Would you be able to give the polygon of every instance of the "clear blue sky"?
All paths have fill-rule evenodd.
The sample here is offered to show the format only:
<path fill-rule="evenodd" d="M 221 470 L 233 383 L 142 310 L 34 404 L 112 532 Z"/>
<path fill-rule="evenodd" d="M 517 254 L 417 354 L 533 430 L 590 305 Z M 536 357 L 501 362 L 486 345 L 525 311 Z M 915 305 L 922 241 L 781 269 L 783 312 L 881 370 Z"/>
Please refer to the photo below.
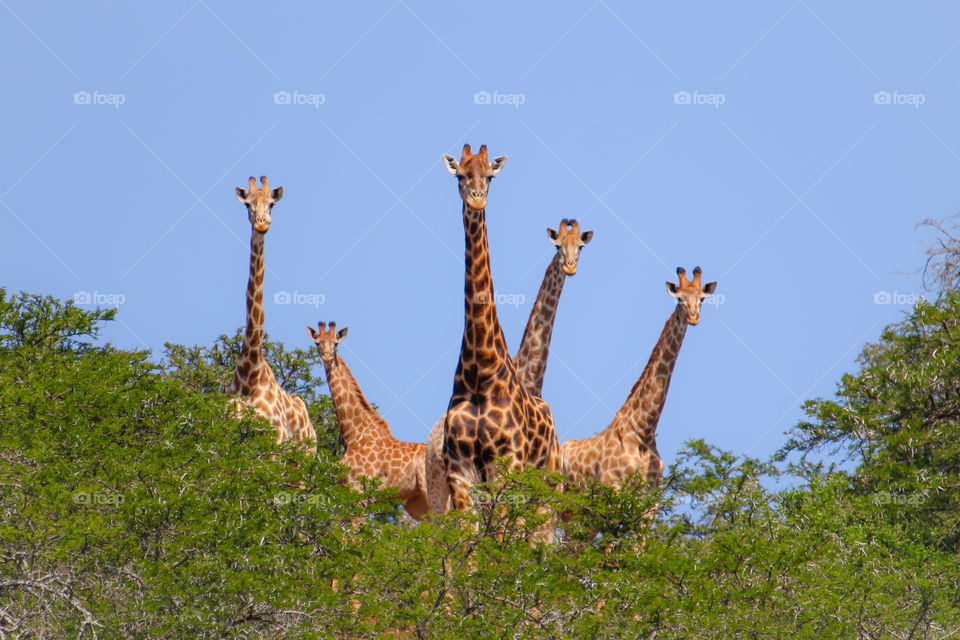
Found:
<path fill-rule="evenodd" d="M 491 190 L 488 215 L 495 287 L 500 294 L 526 297 L 522 304 L 500 307 L 501 323 L 514 350 L 552 251 L 544 230 L 570 216 L 596 232 L 561 300 L 544 393 L 554 412 L 560 438 L 588 436 L 606 426 L 635 382 L 674 303 L 663 287 L 678 265 L 701 267 L 723 297 L 686 336 L 658 432 L 661 451 L 670 463 L 682 441 L 699 436 L 738 452 L 764 456 L 779 446 L 805 398 L 830 395 L 863 346 L 909 308 L 903 295 L 922 291 L 918 270 L 931 237 L 914 223 L 957 212 L 960 163 L 960 9 L 953 3 L 783 1 L 746 3 L 488 2 L 478 6 L 407 1 L 258 4 L 207 0 L 146 3 L 1 0 L 4 153 L 0 159 L 0 210 L 6 243 L 0 259 L 3 286 L 66 297 L 85 291 L 124 301 L 105 338 L 123 347 L 161 349 L 164 341 L 205 344 L 243 324 L 250 226 L 233 188 L 262 173 L 286 189 L 267 239 L 266 316 L 268 332 L 289 346 L 310 347 L 304 325 L 333 320 L 352 329 L 340 352 L 400 438 L 421 441 L 447 405 L 462 332 L 463 235 L 457 186 L 439 160 L 468 142 L 510 158 Z M 301 304 L 274 304 L 278 292 L 298 293 Z M 900 293 L 889 304 L 875 304 L 878 292 Z"/>

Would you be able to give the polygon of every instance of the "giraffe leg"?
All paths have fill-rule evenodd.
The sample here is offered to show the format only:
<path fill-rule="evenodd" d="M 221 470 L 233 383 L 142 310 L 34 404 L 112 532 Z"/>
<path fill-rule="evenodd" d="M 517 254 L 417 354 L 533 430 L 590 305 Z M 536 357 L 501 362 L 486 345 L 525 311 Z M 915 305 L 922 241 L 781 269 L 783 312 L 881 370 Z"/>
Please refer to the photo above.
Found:
<path fill-rule="evenodd" d="M 296 424 L 296 437 L 298 441 L 303 442 L 306 450 L 309 453 L 315 454 L 317 450 L 316 443 L 317 438 L 315 430 L 312 424 L 304 401 L 298 396 L 292 396 L 293 412 L 292 417 Z"/>
<path fill-rule="evenodd" d="M 537 509 L 538 515 L 545 518 L 544 522 L 530 537 L 530 542 L 541 542 L 545 544 L 552 544 L 555 538 L 556 528 L 561 517 L 555 510 L 545 504 Z M 561 460 L 559 455 L 559 450 L 548 459 L 546 466 L 547 470 L 554 473 L 559 473 L 561 470 Z M 555 489 L 559 487 L 551 481 L 550 486 Z M 562 491 L 562 484 L 560 488 Z"/>
<path fill-rule="evenodd" d="M 423 520 L 429 509 L 428 503 L 426 497 L 421 494 L 410 499 L 405 502 L 405 507 L 410 516 L 419 522 Z"/>
<path fill-rule="evenodd" d="M 450 506 L 459 511 L 467 511 L 473 507 L 473 497 L 471 489 L 479 482 L 479 475 L 469 462 L 464 462 L 460 460 L 447 458 L 445 462 L 446 470 L 446 478 L 450 499 Z"/>
<path fill-rule="evenodd" d="M 432 428 L 428 437 L 425 461 L 425 470 L 429 510 L 434 513 L 446 513 L 449 508 L 450 492 L 446 477 L 446 467 L 442 456 L 444 418 L 441 418 Z"/>

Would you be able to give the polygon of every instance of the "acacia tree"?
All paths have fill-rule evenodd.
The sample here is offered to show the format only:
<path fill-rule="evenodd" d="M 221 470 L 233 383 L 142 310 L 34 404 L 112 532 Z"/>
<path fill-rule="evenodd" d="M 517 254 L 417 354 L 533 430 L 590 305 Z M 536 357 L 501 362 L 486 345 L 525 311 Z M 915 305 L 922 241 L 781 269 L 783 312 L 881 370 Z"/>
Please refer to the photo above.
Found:
<path fill-rule="evenodd" d="M 960 289 L 960 244 L 958 214 L 942 220 L 928 219 L 921 222 L 918 226 L 932 229 L 937 233 L 934 241 L 927 251 L 927 261 L 924 268 L 923 278 L 926 285 L 930 290 L 945 291 Z"/>
<path fill-rule="evenodd" d="M 837 445 L 860 456 L 857 474 L 804 468 L 800 486 L 779 492 L 769 487 L 778 470 L 770 462 L 737 457 L 700 441 L 688 444 L 664 478 L 663 490 L 651 491 L 638 477 L 619 491 L 596 485 L 564 494 L 539 470 L 503 474 L 496 485 L 477 487 L 477 513 L 449 513 L 413 528 L 389 516 L 402 509 L 393 494 L 368 487 L 358 493 L 343 484 L 343 471 L 330 447 L 308 456 L 292 443 L 277 446 L 266 421 L 235 417 L 223 392 L 237 339 L 221 338 L 211 347 L 169 347 L 163 362 L 95 342 L 98 327 L 114 312 L 85 311 L 51 298 L 0 291 L 0 638 L 459 638 L 825 638 L 951 638 L 960 633 L 960 565 L 949 548 L 950 503 L 924 502 L 924 509 L 892 511 L 873 498 L 877 487 L 906 496 L 906 482 L 938 474 L 949 495 L 949 452 L 927 447 L 921 456 L 898 440 L 888 418 L 896 412 L 916 443 L 929 435 L 912 416 L 921 414 L 944 431 L 938 445 L 949 447 L 955 394 L 947 384 L 930 399 L 917 391 L 956 364 L 930 354 L 932 335 L 952 354 L 956 300 L 920 307 L 912 324 L 865 352 L 882 359 L 865 363 L 863 385 L 834 402 L 839 409 L 794 431 L 796 451 Z M 276 347 L 276 366 L 300 394 L 324 404 L 309 380 L 310 356 Z M 545 516 L 543 506 L 572 515 L 556 545 L 529 543 Z M 868 417 L 872 435 L 857 446 L 858 428 Z M 846 412 L 866 412 L 864 420 L 840 423 Z M 888 387 L 873 380 L 883 369 L 891 376 Z M 654 502 L 662 505 L 656 520 L 645 517 Z"/>
<path fill-rule="evenodd" d="M 840 452 L 857 466 L 848 476 L 852 493 L 870 497 L 883 508 L 890 521 L 903 524 L 914 539 L 944 550 L 960 551 L 960 325 L 960 291 L 948 291 L 932 303 L 920 301 L 906 320 L 886 328 L 877 343 L 868 345 L 859 356 L 860 371 L 842 376 L 834 399 L 819 399 L 807 402 L 804 409 L 810 418 L 794 427 L 781 456 L 797 451 L 806 460 L 817 454 Z"/>
<path fill-rule="evenodd" d="M 334 455 L 342 454 L 342 448 L 334 406 L 330 395 L 318 393 L 326 382 L 314 373 L 322 363 L 316 350 L 286 349 L 283 344 L 270 340 L 268 334 L 264 334 L 263 349 L 265 360 L 270 366 L 280 386 L 289 393 L 299 395 L 305 403 L 317 436 L 317 447 Z M 243 340 L 243 327 L 239 327 L 232 336 L 221 334 L 211 346 L 196 345 L 190 346 L 166 343 L 164 356 L 161 361 L 161 366 L 166 373 L 196 391 L 203 393 L 224 393 L 230 388 Z"/>

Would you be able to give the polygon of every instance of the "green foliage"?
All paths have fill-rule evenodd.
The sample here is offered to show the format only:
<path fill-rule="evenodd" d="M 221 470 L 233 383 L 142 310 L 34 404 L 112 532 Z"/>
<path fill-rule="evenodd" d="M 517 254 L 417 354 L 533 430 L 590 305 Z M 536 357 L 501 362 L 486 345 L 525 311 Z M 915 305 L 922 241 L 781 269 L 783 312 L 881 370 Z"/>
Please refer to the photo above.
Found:
<path fill-rule="evenodd" d="M 869 345 L 860 356 L 861 370 L 855 375 L 845 374 L 838 386 L 836 400 L 812 400 L 804 406 L 811 419 L 796 426 L 782 455 L 797 451 L 807 458 L 821 451 L 844 451 L 857 465 L 850 479 L 853 494 L 869 497 L 882 507 L 890 522 L 904 526 L 908 534 L 918 540 L 954 552 L 960 551 L 960 291 L 949 291 L 934 303 L 920 302 L 906 320 L 885 329 L 878 343 Z"/>
<path fill-rule="evenodd" d="M 343 453 L 333 403 L 329 395 L 321 395 L 317 392 L 325 382 L 312 373 L 322 364 L 319 355 L 314 348 L 307 351 L 300 349 L 288 350 L 280 343 L 271 341 L 268 335 L 264 334 L 263 352 L 266 361 L 270 366 L 278 382 L 286 391 L 300 396 L 306 404 L 313 425 L 317 433 L 318 448 L 335 455 Z M 216 393 L 228 391 L 232 382 L 235 368 L 243 340 L 243 326 L 231 336 L 222 333 L 210 347 L 197 345 L 189 346 L 166 343 L 162 366 L 167 373 L 191 388 L 202 393 Z"/>
<path fill-rule="evenodd" d="M 44 351 L 71 349 L 82 352 L 90 347 L 90 342 L 82 338 L 93 339 L 98 335 L 99 323 L 115 318 L 116 310 L 98 310 L 91 312 L 80 309 L 71 300 L 65 303 L 51 297 L 25 293 L 8 296 L 5 288 L 0 287 L 0 315 L 3 319 L 0 347 L 28 347 Z"/>
<path fill-rule="evenodd" d="M 476 487 L 474 512 L 445 514 L 413 527 L 400 523 L 397 500 L 371 483 L 358 492 L 347 488 L 332 445 L 311 456 L 291 446 L 276 447 L 266 422 L 234 417 L 223 389 L 229 382 L 239 337 L 222 337 L 211 347 L 169 346 L 159 366 L 143 354 L 93 344 L 97 328 L 112 312 L 88 312 L 52 299 L 0 294 L 0 637 L 23 638 L 556 638 L 954 638 L 960 628 L 960 562 L 942 546 L 947 511 L 914 510 L 910 517 L 895 517 L 865 487 L 897 487 L 926 461 L 941 465 L 925 477 L 948 477 L 947 454 L 906 455 L 890 416 L 927 438 L 935 437 L 921 426 L 951 425 L 950 418 L 919 423 L 915 415 L 949 401 L 865 385 L 835 404 L 873 410 L 872 392 L 886 404 L 869 415 L 871 428 L 890 443 L 858 442 L 852 451 L 868 450 L 855 473 L 832 473 L 804 465 L 792 479 L 769 462 L 738 457 L 699 441 L 687 445 L 657 491 L 635 477 L 619 491 L 595 485 L 565 490 L 558 479 L 535 470 L 504 474 L 495 485 Z M 316 411 L 325 410 L 311 354 L 269 347 L 278 375 Z M 891 378 L 889 383 L 922 385 L 956 365 L 922 353 L 929 344 L 905 327 L 883 339 L 902 348 L 923 378 Z M 803 446 L 857 442 L 841 424 L 795 431 Z M 888 346 L 869 351 L 886 376 L 899 360 Z M 920 310 L 916 326 L 936 336 L 936 317 L 952 326 L 932 308 Z M 929 540 L 917 533 L 924 518 L 940 533 Z M 557 541 L 545 545 L 539 536 L 558 523 Z M 923 363 L 940 362 L 936 374 Z M 796 486 L 775 490 L 785 480 Z"/>

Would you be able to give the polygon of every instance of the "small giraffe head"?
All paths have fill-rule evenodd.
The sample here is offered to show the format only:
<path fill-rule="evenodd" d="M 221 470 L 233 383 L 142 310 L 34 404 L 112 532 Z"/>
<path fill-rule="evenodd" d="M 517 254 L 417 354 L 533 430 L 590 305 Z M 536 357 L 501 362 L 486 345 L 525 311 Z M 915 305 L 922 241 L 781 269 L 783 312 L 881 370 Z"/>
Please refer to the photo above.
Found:
<path fill-rule="evenodd" d="M 261 176 L 262 187 L 256 187 L 256 181 L 254 177 L 249 177 L 249 186 L 246 190 L 241 187 L 236 187 L 237 198 L 246 205 L 250 221 L 256 231 L 264 234 L 268 231 L 272 219 L 271 214 L 273 205 L 283 197 L 283 186 L 270 190 L 266 176 Z"/>
<path fill-rule="evenodd" d="M 686 279 L 685 270 L 681 267 L 676 268 L 679 281 L 679 285 L 669 281 L 665 282 L 669 294 L 677 298 L 678 304 L 684 307 L 687 313 L 687 320 L 690 325 L 695 325 L 699 323 L 702 300 L 715 292 L 718 282 L 714 281 L 701 285 L 701 269 L 698 265 L 694 270 L 694 277 L 692 281 Z"/>
<path fill-rule="evenodd" d="M 594 232 L 589 230 L 581 233 L 578 222 L 574 219 L 562 219 L 559 231 L 547 227 L 547 233 L 550 240 L 557 247 L 563 262 L 562 268 L 566 274 L 571 276 L 577 274 L 577 266 L 581 248 L 591 240 Z"/>
<path fill-rule="evenodd" d="M 506 156 L 499 156 L 489 163 L 486 145 L 482 145 L 478 153 L 474 155 L 471 151 L 470 144 L 465 144 L 459 164 L 454 157 L 445 154 L 443 158 L 448 170 L 458 178 L 460 195 L 467 207 L 476 210 L 485 209 L 490 181 L 502 168 L 507 158 Z"/>
<path fill-rule="evenodd" d="M 337 344 L 345 338 L 348 332 L 347 326 L 337 332 L 335 322 L 330 322 L 328 327 L 322 322 L 318 322 L 318 330 L 308 325 L 307 329 L 313 342 L 317 345 L 317 350 L 325 364 L 329 364 L 337 361 Z"/>

